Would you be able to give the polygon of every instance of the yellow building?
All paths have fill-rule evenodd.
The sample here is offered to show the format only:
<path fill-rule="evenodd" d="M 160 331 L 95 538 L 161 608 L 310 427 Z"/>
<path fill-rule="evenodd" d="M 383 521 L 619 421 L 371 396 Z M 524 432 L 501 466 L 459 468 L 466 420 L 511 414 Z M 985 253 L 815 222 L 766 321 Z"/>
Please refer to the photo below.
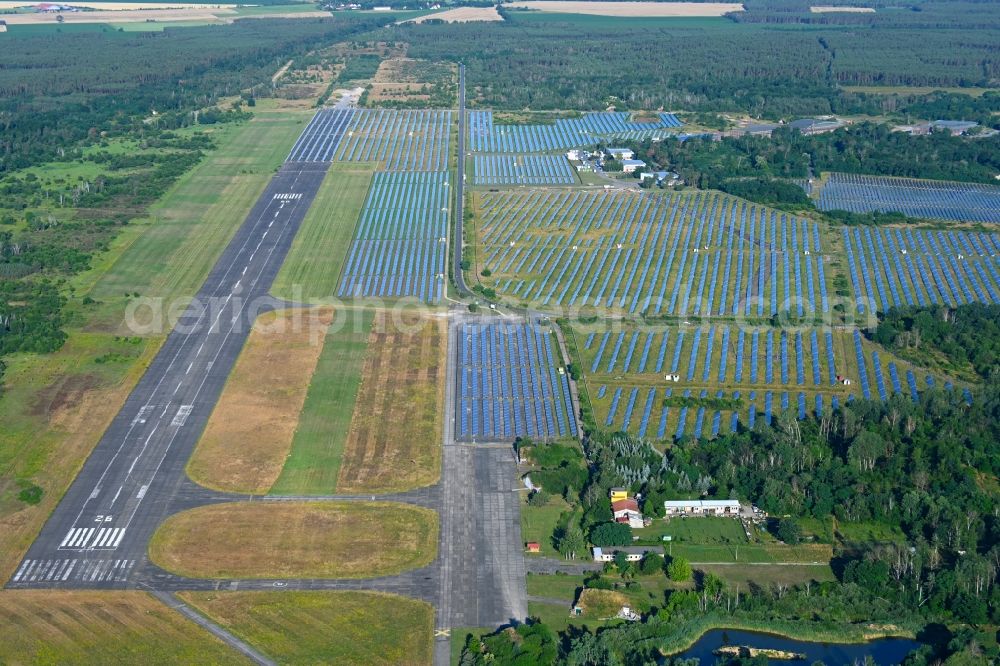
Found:
<path fill-rule="evenodd" d="M 622 500 L 628 499 L 629 495 L 628 490 L 624 488 L 617 487 L 610 490 L 610 499 L 612 503 Z"/>

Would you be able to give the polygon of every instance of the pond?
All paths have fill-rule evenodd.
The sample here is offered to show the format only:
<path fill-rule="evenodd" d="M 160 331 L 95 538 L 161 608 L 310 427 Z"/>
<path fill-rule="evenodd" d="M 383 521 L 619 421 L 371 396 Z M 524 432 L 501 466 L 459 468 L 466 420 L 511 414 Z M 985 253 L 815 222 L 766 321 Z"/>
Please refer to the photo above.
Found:
<path fill-rule="evenodd" d="M 771 664 L 811 664 L 817 660 L 829 666 L 849 665 L 870 656 L 878 666 L 888 666 L 899 664 L 908 653 L 920 647 L 921 643 L 915 640 L 902 638 L 887 638 L 874 640 L 867 643 L 847 644 L 808 642 L 796 640 L 775 635 L 756 632 L 720 629 L 707 632 L 688 650 L 672 656 L 676 658 L 699 658 L 703 666 L 712 666 L 718 658 L 712 651 L 724 645 L 733 645 L 775 649 L 804 654 L 807 659 L 798 661 L 771 660 Z"/>

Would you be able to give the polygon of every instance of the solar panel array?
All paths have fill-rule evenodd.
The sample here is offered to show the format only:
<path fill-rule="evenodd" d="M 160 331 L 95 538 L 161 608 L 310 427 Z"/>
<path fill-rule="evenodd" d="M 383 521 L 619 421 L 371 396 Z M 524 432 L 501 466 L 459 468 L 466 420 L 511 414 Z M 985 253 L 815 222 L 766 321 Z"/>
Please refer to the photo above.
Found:
<path fill-rule="evenodd" d="M 314 116 L 294 145 L 287 159 L 290 162 L 325 162 L 332 161 L 337 147 L 343 135 L 351 123 L 354 113 L 352 109 L 321 109 Z"/>
<path fill-rule="evenodd" d="M 538 324 L 466 323 L 460 328 L 458 369 L 460 385 L 459 389 L 457 435 L 459 439 L 495 441 L 511 440 L 519 436 L 543 439 L 578 435 L 567 375 L 559 372 L 560 365 L 554 350 L 551 329 Z"/>
<path fill-rule="evenodd" d="M 473 183 L 479 185 L 533 185 L 556 184 L 574 184 L 576 180 L 573 167 L 563 156 L 549 155 L 507 154 L 509 155 L 475 155 L 474 160 L 474 170 Z"/>
<path fill-rule="evenodd" d="M 919 386 L 913 366 L 880 354 L 856 332 L 812 328 L 790 331 L 767 329 L 739 329 L 728 326 L 711 326 L 694 329 L 636 329 L 586 333 L 592 344 L 581 348 L 597 422 L 610 430 L 623 430 L 645 437 L 665 439 L 686 435 L 712 437 L 735 430 L 741 424 L 749 429 L 759 417 L 769 423 L 778 413 L 790 409 L 799 419 L 818 415 L 859 391 L 859 397 L 887 400 L 896 394 L 919 401 Z M 658 361 L 635 363 L 631 357 L 640 353 L 649 360 L 656 354 Z M 662 373 L 680 375 L 677 384 L 667 380 Z M 921 383 L 928 388 L 934 385 L 934 377 L 928 376 Z M 967 388 L 961 389 L 964 400 L 972 400 Z M 847 377 L 851 383 L 845 386 L 837 376 Z M 704 398 L 725 398 L 722 404 Z M 955 390 L 949 382 L 945 390 Z"/>
<path fill-rule="evenodd" d="M 542 306 L 590 306 L 652 315 L 769 316 L 783 311 L 802 317 L 830 311 L 818 224 L 718 193 L 645 193 L 577 190 L 484 193 L 480 199 L 482 267 L 492 272 L 488 282 L 501 296 Z"/>
<path fill-rule="evenodd" d="M 972 302 L 1000 303 L 1000 234 L 995 233 L 867 227 L 842 230 L 848 267 L 859 311 L 863 312 L 871 305 L 882 312 L 893 306 L 943 304 L 951 306 Z"/>
<path fill-rule="evenodd" d="M 670 134 L 664 130 L 681 126 L 680 120 L 671 114 L 661 114 L 658 122 L 632 122 L 628 112 L 609 112 L 587 113 L 578 118 L 558 119 L 552 124 L 504 125 L 494 124 L 492 111 L 469 111 L 468 116 L 468 133 L 470 149 L 475 152 L 504 153 L 543 152 L 591 145 L 605 139 L 617 138 L 621 140 L 660 137 Z"/>
<path fill-rule="evenodd" d="M 384 171 L 443 171 L 448 168 L 450 135 L 452 118 L 452 112 L 447 110 L 355 110 L 335 157 L 341 161 L 381 162 Z"/>
<path fill-rule="evenodd" d="M 833 173 L 821 190 L 818 204 L 821 210 L 841 209 L 859 213 L 876 211 L 885 212 L 897 211 L 911 217 L 993 223 L 1000 223 L 1000 187 L 989 185 L 864 175 Z"/>
<path fill-rule="evenodd" d="M 443 297 L 449 210 L 450 193 L 448 172 L 379 172 L 374 175 L 346 261 L 338 292 L 340 297 L 415 297 L 428 302 L 436 302 Z"/>

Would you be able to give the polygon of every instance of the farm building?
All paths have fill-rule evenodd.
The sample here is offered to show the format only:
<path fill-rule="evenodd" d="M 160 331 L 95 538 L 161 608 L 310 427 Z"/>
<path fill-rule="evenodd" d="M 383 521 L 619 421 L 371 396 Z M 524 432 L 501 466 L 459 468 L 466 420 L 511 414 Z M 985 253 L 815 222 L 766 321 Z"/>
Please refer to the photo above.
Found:
<path fill-rule="evenodd" d="M 612 562 L 618 552 L 624 552 L 626 555 L 626 560 L 630 562 L 640 562 L 648 553 L 661 554 L 662 550 L 657 547 L 636 547 L 617 547 L 611 548 L 593 547 L 593 560 L 596 562 Z"/>
<path fill-rule="evenodd" d="M 685 500 L 673 501 L 669 500 L 664 502 L 666 517 L 677 516 L 738 516 L 740 512 L 740 503 L 736 500 Z"/>
<path fill-rule="evenodd" d="M 646 166 L 645 162 L 641 160 L 629 159 L 622 159 L 622 169 L 623 173 L 633 173 L 638 169 Z"/>
<path fill-rule="evenodd" d="M 606 148 L 605 153 L 611 158 L 619 160 L 632 160 L 634 157 L 634 153 L 631 149 L 625 148 Z"/>
<path fill-rule="evenodd" d="M 629 498 L 612 502 L 612 509 L 615 521 L 623 524 L 627 524 L 632 528 L 641 528 L 645 527 L 643 516 L 639 509 L 637 501 L 633 498 Z"/>

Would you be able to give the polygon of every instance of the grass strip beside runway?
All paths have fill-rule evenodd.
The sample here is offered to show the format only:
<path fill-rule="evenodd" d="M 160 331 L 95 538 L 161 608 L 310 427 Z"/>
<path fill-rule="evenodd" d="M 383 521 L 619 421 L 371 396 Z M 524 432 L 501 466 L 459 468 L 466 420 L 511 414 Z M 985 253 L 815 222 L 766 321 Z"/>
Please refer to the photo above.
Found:
<path fill-rule="evenodd" d="M 392 575 L 429 564 L 436 558 L 439 528 L 438 514 L 430 509 L 392 502 L 278 501 L 230 503 L 206 506 L 176 514 L 164 521 L 150 542 L 149 555 L 152 562 L 170 572 L 193 578 L 366 578 Z"/>

